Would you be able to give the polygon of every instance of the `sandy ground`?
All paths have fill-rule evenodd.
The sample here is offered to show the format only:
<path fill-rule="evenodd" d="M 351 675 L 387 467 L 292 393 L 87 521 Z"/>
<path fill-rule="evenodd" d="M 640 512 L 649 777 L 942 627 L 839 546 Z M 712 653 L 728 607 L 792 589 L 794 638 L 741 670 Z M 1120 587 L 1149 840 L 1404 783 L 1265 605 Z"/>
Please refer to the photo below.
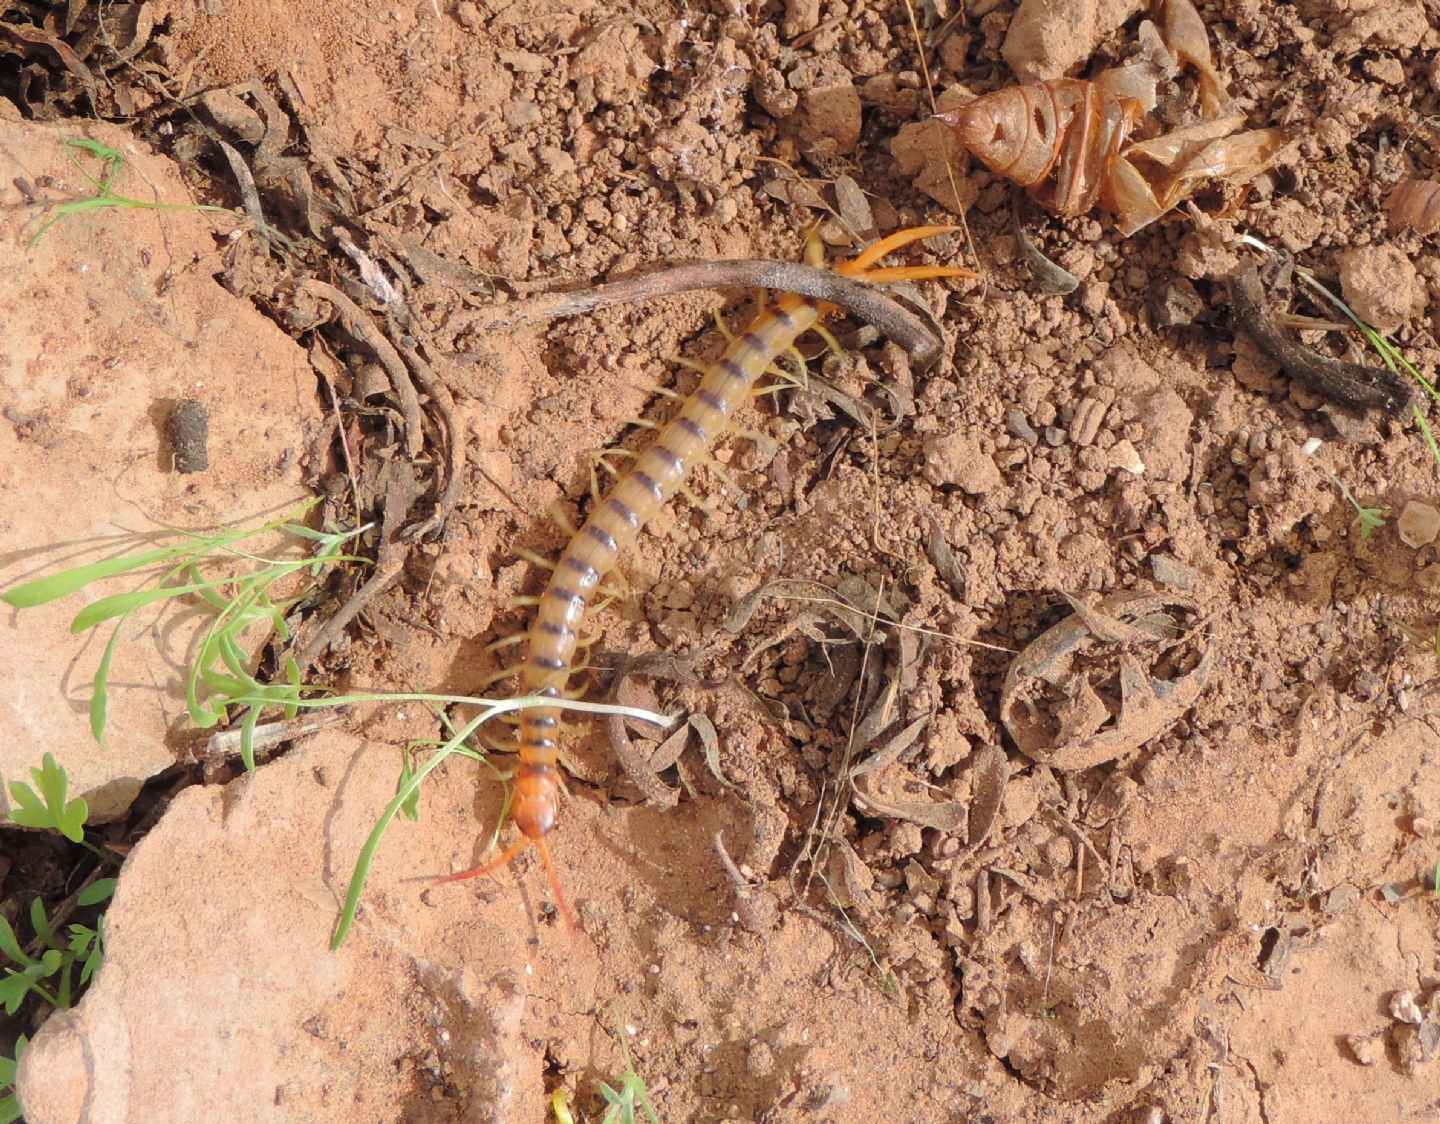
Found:
<path fill-rule="evenodd" d="M 598 1119 L 595 1082 L 620 1068 L 609 1030 L 620 1019 L 664 1121 L 817 1120 L 1371 1122 L 1440 1118 L 1430 1062 L 1393 1000 L 1407 990 L 1423 1008 L 1440 980 L 1436 899 L 1424 890 L 1439 803 L 1434 652 L 1409 635 L 1435 633 L 1438 548 L 1402 541 L 1394 520 L 1409 501 L 1434 502 L 1436 467 L 1413 423 L 1345 412 L 1292 382 L 1231 326 L 1223 281 L 1239 257 L 1181 213 L 1123 241 L 1103 212 L 1065 222 L 1026 212 L 1031 238 L 1081 282 L 1069 297 L 1041 293 L 1016 247 L 1007 184 L 961 162 L 970 233 L 934 238 L 907 260 L 970 264 L 985 278 L 919 287 L 946 336 L 943 360 L 927 371 L 841 322 L 842 356 L 803 341 L 815 372 L 874 412 L 869 426 L 812 393 L 759 400 L 720 456 L 725 477 L 707 467 L 623 565 L 636 597 L 597 613 L 603 650 L 680 656 L 720 687 L 653 685 L 660 705 L 705 713 L 718 731 L 718 784 L 696 743 L 682 759 L 678 808 L 647 807 L 598 730 L 577 729 L 555 860 L 587 933 L 579 952 L 550 914 L 534 923 L 494 899 L 520 895 L 534 918 L 548 895 L 538 869 L 452 891 L 444 907 L 519 924 L 533 981 L 513 1047 L 540 1061 L 538 1084 L 575 1090 L 580 1111 Z M 907 8 L 871 2 L 703 5 L 542 0 L 454 4 L 228 0 L 210 10 L 167 4 L 154 32 L 174 98 L 257 80 L 283 100 L 292 125 L 280 155 L 311 159 L 320 238 L 338 222 L 395 271 L 464 430 L 469 461 L 455 516 L 315 674 L 339 685 L 473 692 L 498 663 L 485 646 L 528 623 L 506 600 L 542 587 L 516 548 L 554 554 L 566 538 L 544 510 L 585 508 L 593 450 L 641 447 L 669 406 L 654 390 L 695 385 L 668 356 L 713 357 L 724 344 L 710 316 L 748 317 L 747 294 L 690 294 L 500 333 L 483 327 L 490 301 L 614 277 L 655 261 L 796 256 L 811 222 L 843 254 L 839 177 L 859 185 L 877 232 L 949 217 L 891 142 L 930 111 Z M 1433 374 L 1440 276 L 1433 237 L 1387 231 L 1384 199 L 1401 177 L 1436 177 L 1437 11 L 1432 3 L 1222 1 L 1202 6 L 1218 63 L 1250 125 L 1294 128 L 1295 150 L 1245 191 L 1201 200 L 1222 226 L 1286 248 L 1333 286 L 1346 251 L 1381 248 L 1404 263 L 1368 279 L 1354 266 L 1351 299 L 1388 297 L 1407 357 Z M 1199 699 L 1141 746 L 1076 769 L 1021 753 L 1001 722 L 1001 691 L 1013 654 L 1097 595 L 1140 589 L 1182 596 L 1210 667 Z M 999 54 L 1014 4 L 917 8 L 935 88 L 982 93 L 1014 80 Z M 866 754 L 921 717 L 921 732 L 867 783 L 890 800 L 977 807 L 1005 749 L 999 812 L 984 841 L 853 800 L 846 773 L 855 721 L 881 701 L 886 721 Z M 197 198 L 235 205 L 223 163 L 166 100 L 137 82 L 138 125 L 173 148 Z M 311 341 L 291 316 L 294 273 L 244 237 L 217 264 L 227 287 Z M 415 1120 L 477 1119 L 460 1100 L 416 1095 L 423 1072 L 397 1066 L 391 1098 Z M 355 736 L 395 748 L 436 728 L 416 712 L 358 723 Z M 816 598 L 844 598 L 896 621 L 865 644 Z M 1136 18 L 1099 35 L 1094 65 L 1126 60 L 1139 36 Z M 459 825 L 439 863 L 470 864 L 488 823 Z M 1333 479 L 1391 519 L 1364 539 Z M 1158 121 L 1184 121 L 1194 90 L 1183 81 L 1163 89 Z M 354 269 L 334 248 L 302 268 L 325 279 Z M 712 846 L 718 830 L 749 883 L 740 895 Z M 1312 329 L 1306 342 L 1359 361 L 1360 347 Z M 780 577 L 751 615 L 733 628 L 735 606 Z M 1116 667 L 1101 660 L 1095 683 L 1114 708 Z M 303 234 L 302 193 L 281 220 Z M 509 1118 L 542 1120 L 541 1096 Z M 45 471 L 68 470 L 62 443 Z"/>

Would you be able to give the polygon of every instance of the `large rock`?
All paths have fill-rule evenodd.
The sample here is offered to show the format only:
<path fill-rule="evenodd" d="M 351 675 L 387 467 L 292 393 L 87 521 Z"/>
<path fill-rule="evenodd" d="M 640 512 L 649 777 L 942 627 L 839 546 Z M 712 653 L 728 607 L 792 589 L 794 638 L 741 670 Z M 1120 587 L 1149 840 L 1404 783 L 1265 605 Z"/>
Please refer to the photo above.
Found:
<path fill-rule="evenodd" d="M 221 270 L 215 234 L 239 225 L 228 216 L 185 210 L 103 208 L 62 217 L 31 242 L 53 212 L 29 205 L 20 185 L 49 199 L 75 199 L 94 194 L 75 161 L 98 173 L 99 164 L 63 142 L 85 136 L 123 152 L 127 163 L 112 187 L 120 194 L 149 202 L 189 203 L 171 165 L 118 128 L 92 123 L 60 129 L 0 118 L 0 243 L 5 246 L 0 292 L 4 318 L 0 370 L 0 588 L 143 544 L 141 537 L 172 527 L 202 528 L 281 509 L 303 498 L 297 465 L 306 442 L 304 426 L 316 414 L 314 379 L 303 354 L 283 333 L 212 279 Z M 73 615 L 94 597 L 137 587 L 135 579 L 123 579 L 87 593 L 20 612 L 0 607 L 0 780 L 24 779 L 48 750 L 69 773 L 72 791 L 89 799 L 93 820 L 121 816 L 146 779 L 176 761 L 166 727 L 184 712 L 184 670 L 192 640 L 208 619 L 182 608 L 139 614 L 127 628 L 113 664 L 108 750 L 96 746 L 88 728 L 89 685 L 109 631 L 75 637 L 68 630 Z M 167 429 L 173 403 L 188 396 L 202 400 L 209 413 L 209 469 L 184 476 L 173 471 Z M 0 795 L 0 822 L 10 807 Z"/>
<path fill-rule="evenodd" d="M 427 887 L 424 879 L 470 863 L 477 835 L 474 766 L 459 763 L 427 781 L 420 823 L 395 822 L 380 848 L 358 923 L 337 954 L 327 946 L 354 861 L 376 816 L 393 793 L 399 760 L 395 746 L 362 744 L 346 733 L 330 733 L 226 787 L 186 789 L 129 858 L 105 920 L 106 961 L 75 1010 L 53 1014 L 24 1053 L 18 1086 L 29 1124 L 297 1121 L 343 1124 L 382 1120 L 495 1122 L 539 1119 L 541 1055 L 518 1038 L 530 981 L 522 942 L 528 931 L 522 895 L 498 891 L 489 907 L 476 906 L 474 886 Z M 481 817 L 493 824 L 501 789 L 489 784 Z M 544 939 L 566 943 L 563 930 Z"/>

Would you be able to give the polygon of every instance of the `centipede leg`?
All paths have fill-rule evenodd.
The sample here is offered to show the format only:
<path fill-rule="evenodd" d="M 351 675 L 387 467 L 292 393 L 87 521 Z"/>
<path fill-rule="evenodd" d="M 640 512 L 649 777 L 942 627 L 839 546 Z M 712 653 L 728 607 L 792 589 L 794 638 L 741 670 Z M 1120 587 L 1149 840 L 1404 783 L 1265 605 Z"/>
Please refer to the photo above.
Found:
<path fill-rule="evenodd" d="M 532 564 L 548 571 L 552 571 L 556 568 L 554 563 L 538 553 L 518 546 L 514 551 L 516 555 Z"/>
<path fill-rule="evenodd" d="M 484 650 L 488 652 L 494 653 L 523 642 L 528 638 L 528 634 L 524 632 L 519 632 L 503 638 L 486 645 Z"/>

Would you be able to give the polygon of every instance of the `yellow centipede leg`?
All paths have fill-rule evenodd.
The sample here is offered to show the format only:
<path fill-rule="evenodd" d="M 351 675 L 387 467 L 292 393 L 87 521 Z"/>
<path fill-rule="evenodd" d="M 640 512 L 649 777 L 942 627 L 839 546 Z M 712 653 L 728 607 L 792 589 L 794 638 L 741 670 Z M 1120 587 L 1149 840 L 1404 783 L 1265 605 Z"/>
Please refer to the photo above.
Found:
<path fill-rule="evenodd" d="M 484 650 L 488 652 L 497 652 L 520 643 L 526 639 L 528 634 L 524 632 L 518 632 L 516 633 L 486 645 Z"/>
<path fill-rule="evenodd" d="M 518 546 L 514 551 L 517 556 L 547 571 L 555 570 L 555 564 L 538 553 Z"/>

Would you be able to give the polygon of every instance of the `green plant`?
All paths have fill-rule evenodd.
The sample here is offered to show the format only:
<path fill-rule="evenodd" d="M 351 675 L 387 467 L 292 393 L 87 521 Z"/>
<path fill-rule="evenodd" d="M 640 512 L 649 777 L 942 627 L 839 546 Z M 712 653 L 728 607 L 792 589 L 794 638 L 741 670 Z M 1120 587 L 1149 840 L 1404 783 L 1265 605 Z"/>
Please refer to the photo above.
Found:
<path fill-rule="evenodd" d="M 10 1058 L 0 1057 L 0 1092 L 10 1090 L 0 1097 L 0 1124 L 12 1124 L 21 1117 L 21 1111 L 15 1090 L 17 1069 L 24 1050 L 28 1043 L 28 1038 L 21 1034 L 15 1044 L 14 1056 Z"/>
<path fill-rule="evenodd" d="M 598 1124 L 638 1124 L 637 1110 L 648 1124 L 660 1124 L 659 1118 L 650 1100 L 645 1083 L 635 1070 L 622 1027 L 615 1031 L 625 1060 L 625 1068 L 620 1076 L 618 1090 L 603 1082 L 598 1083 L 599 1092 L 607 1104 Z M 576 1124 L 564 1089 L 557 1089 L 551 1097 L 551 1108 L 558 1124 Z"/>
<path fill-rule="evenodd" d="M 77 987 L 86 986 L 103 959 L 103 941 L 99 929 L 76 923 L 69 926 L 65 936 L 57 933 L 39 897 L 30 902 L 29 919 L 41 951 L 38 959 L 26 952 L 9 922 L 0 915 L 0 953 L 8 962 L 0 979 L 0 1006 L 13 1015 L 31 992 L 55 1008 L 69 1008 Z M 89 811 L 83 798 L 68 799 L 68 776 L 48 752 L 41 767 L 30 769 L 39 791 L 22 781 L 12 781 L 8 789 L 20 807 L 12 811 L 12 820 L 23 826 L 60 831 L 67 838 L 86 847 L 107 863 L 118 863 L 118 857 L 88 842 L 82 833 Z M 95 878 L 76 895 L 77 906 L 96 906 L 112 896 L 115 878 Z"/>
<path fill-rule="evenodd" d="M 70 632 L 81 633 L 115 621 L 93 679 L 90 706 L 91 733 L 103 746 L 108 715 L 110 670 L 122 629 L 131 615 L 148 606 L 195 595 L 212 607 L 214 617 L 187 672 L 186 693 L 188 715 L 198 728 L 212 728 L 228 718 L 236 697 L 246 697 L 241 729 L 241 755 L 246 767 L 254 769 L 253 732 L 264 709 L 281 707 L 290 718 L 303 691 L 298 667 L 290 657 L 284 662 L 284 682 L 263 684 L 249 671 L 246 637 L 255 648 L 271 635 L 288 641 L 287 613 L 307 591 L 276 599 L 271 594 L 276 584 L 300 572 L 316 579 L 325 567 L 348 561 L 366 560 L 341 553 L 343 545 L 365 531 L 315 531 L 292 520 L 314 504 L 311 500 L 299 513 L 258 526 L 222 530 L 208 534 L 181 532 L 177 543 L 70 568 L 7 590 L 0 599 L 21 610 L 79 592 L 97 582 L 148 570 L 157 575 L 140 589 L 104 596 L 82 608 L 71 621 Z M 262 558 L 241 549 L 239 544 L 248 539 L 278 532 L 314 544 L 312 552 L 297 558 Z M 250 563 L 250 571 L 232 569 L 210 578 L 204 573 L 220 559 Z"/>
<path fill-rule="evenodd" d="M 94 139 L 64 138 L 63 143 L 72 162 L 94 190 L 93 195 L 53 205 L 51 217 L 42 224 L 30 240 L 30 246 L 36 245 L 50 228 L 64 219 L 75 215 L 108 208 L 121 208 L 155 210 L 191 210 L 209 212 L 231 213 L 227 208 L 211 205 L 171 203 L 139 200 L 117 194 L 113 189 L 114 181 L 126 164 L 123 154 Z M 99 175 L 92 175 L 80 162 L 76 152 L 86 153 L 100 161 Z"/>

